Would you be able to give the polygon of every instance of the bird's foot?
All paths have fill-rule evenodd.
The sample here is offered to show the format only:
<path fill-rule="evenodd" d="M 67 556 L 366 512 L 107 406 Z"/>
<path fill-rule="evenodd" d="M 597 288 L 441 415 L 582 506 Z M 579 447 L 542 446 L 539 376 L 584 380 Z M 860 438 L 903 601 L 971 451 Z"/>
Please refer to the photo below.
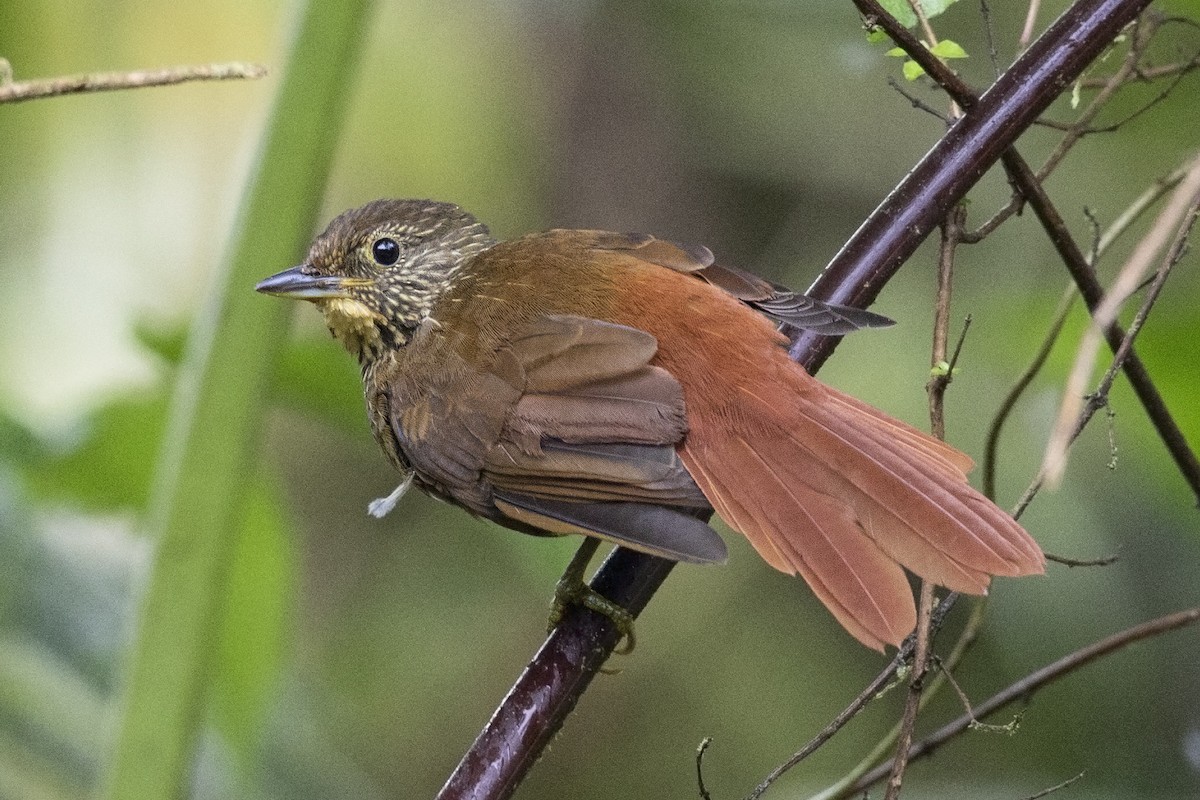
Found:
<path fill-rule="evenodd" d="M 548 632 L 553 630 L 562 620 L 569 605 L 577 605 L 589 609 L 606 617 L 612 621 L 622 637 L 621 643 L 612 652 L 623 656 L 632 652 L 636 643 L 634 632 L 634 617 L 628 610 L 591 588 L 583 579 L 588 564 L 600 544 L 598 539 L 586 538 L 557 583 L 551 605 L 548 624 Z"/>

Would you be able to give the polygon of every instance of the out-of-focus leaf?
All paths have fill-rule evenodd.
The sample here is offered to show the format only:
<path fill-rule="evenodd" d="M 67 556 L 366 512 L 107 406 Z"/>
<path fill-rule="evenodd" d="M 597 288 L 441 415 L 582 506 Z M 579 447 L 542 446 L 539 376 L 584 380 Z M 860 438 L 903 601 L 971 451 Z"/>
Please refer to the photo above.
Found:
<path fill-rule="evenodd" d="M 294 341 L 289 345 L 279 366 L 274 386 L 275 400 L 280 405 L 298 410 L 329 423 L 358 431 L 364 427 L 365 413 L 360 374 L 356 362 L 333 340 L 318 340 L 308 339 Z"/>
<path fill-rule="evenodd" d="M 149 351 L 173 366 L 177 366 L 182 360 L 186 344 L 187 330 L 184 326 L 168 327 L 149 324 L 143 321 L 137 321 L 134 326 L 134 335 L 136 340 Z"/>
<path fill-rule="evenodd" d="M 155 464 L 165 427 L 167 399 L 162 390 L 118 398 L 97 410 L 84 424 L 84 431 L 77 444 L 60 455 L 46 455 L 29 465 L 26 472 L 30 491 L 39 498 L 64 502 L 94 511 L 145 508 Z"/>
<path fill-rule="evenodd" d="M 919 77 L 924 74 L 924 69 L 917 62 L 909 60 L 903 66 L 903 74 L 906 80 L 911 81 L 915 80 Z"/>
<path fill-rule="evenodd" d="M 295 560 L 286 518 L 282 511 L 278 489 L 260 476 L 254 483 L 246 502 L 241 532 L 235 545 L 215 679 L 213 708 L 216 724 L 245 764 L 250 760 L 264 725 L 268 701 L 274 690 L 287 634 L 295 572 Z"/>
<path fill-rule="evenodd" d="M 53 651 L 23 636 L 9 634 L 0 639 L 0 716 L 11 721 L 11 728 L 23 732 L 24 750 L 55 758 L 55 773 L 82 779 L 94 769 L 96 759 L 104 750 L 107 712 L 106 699 L 96 688 Z"/>
<path fill-rule="evenodd" d="M 354 360 L 332 339 L 298 338 L 289 341 L 277 366 L 276 380 L 272 387 L 276 404 L 311 416 L 332 425 L 362 429 L 364 409 L 360 375 Z M 139 325 L 136 331 L 137 339 L 152 352 L 172 365 L 178 364 L 182 356 L 186 335 L 184 330 Z M 312 310 L 301 308 L 301 313 Z"/>

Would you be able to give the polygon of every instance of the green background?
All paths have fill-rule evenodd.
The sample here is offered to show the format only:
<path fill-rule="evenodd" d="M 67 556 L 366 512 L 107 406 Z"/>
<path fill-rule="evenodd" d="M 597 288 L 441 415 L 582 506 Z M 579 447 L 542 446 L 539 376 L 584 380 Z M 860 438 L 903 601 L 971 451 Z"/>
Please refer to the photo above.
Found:
<path fill-rule="evenodd" d="M 0 798 L 77 798 L 103 783 L 117 738 L 124 658 L 153 551 L 147 513 L 185 331 L 218 278 L 298 14 L 290 4 L 206 1 L 183 4 L 20 0 L 0 5 L 0 50 L 20 78 L 238 59 L 269 65 L 269 79 L 46 100 L 0 108 Z M 369 21 L 320 219 L 379 196 L 427 196 L 463 203 L 503 237 L 563 225 L 641 231 L 709 245 L 720 259 L 802 289 L 943 129 L 886 85 L 902 64 L 867 42 L 849 2 L 488 2 L 382 2 Z M 550 592 L 575 543 L 517 536 L 414 493 L 382 522 L 367 518 L 365 505 L 397 482 L 367 431 L 356 369 L 307 307 L 295 309 L 294 337 L 281 357 L 259 465 L 238 480 L 250 486 L 228 586 L 210 701 L 190 783 L 194 798 L 432 797 L 541 639 Z M 726 568 L 677 568 L 639 622 L 639 649 L 597 680 L 518 797 L 695 797 L 693 748 L 711 735 L 705 775 L 714 798 L 739 797 L 834 715 L 885 662 L 844 635 L 801 584 L 774 573 L 735 535 Z M 1193 499 L 1121 379 L 1113 393 L 1116 470 L 1102 415 L 1076 447 L 1064 487 L 1037 499 L 1024 522 L 1048 551 L 1087 559 L 1120 550 L 1119 564 L 1098 570 L 1050 566 L 1046 578 L 998 582 L 982 639 L 957 676 L 977 701 L 1058 655 L 1133 623 L 1196 603 L 1200 542 Z M 1200 639 L 1190 630 L 1128 650 L 1036 696 L 1015 737 L 973 732 L 910 771 L 909 790 L 923 797 L 1021 797 L 1087 770 L 1071 791 L 1091 797 L 1193 797 L 1200 789 Z M 1067 278 L 1029 214 L 959 254 L 953 315 L 975 320 L 947 401 L 949 440 L 978 458 L 987 420 L 1041 338 Z M 1085 139 L 1047 186 L 1081 243 L 1091 240 L 1084 206 L 1105 223 L 1196 148 L 1197 76 L 1187 78 L 1167 101 L 1118 130 Z M 901 324 L 848 338 L 822 372 L 822 379 L 922 426 L 933 295 L 932 247 L 922 248 L 874 307 Z M 1197 260 L 1180 263 L 1138 347 L 1189 440 L 1200 444 Z M 1001 449 L 999 503 L 1011 506 L 1035 471 L 1084 319 L 1077 309 L 1061 344 L 1011 420 Z M 897 719 L 901 693 L 892 693 L 776 788 L 776 797 L 801 797 L 838 777 Z M 975 4 L 961 3 L 934 24 L 972 55 L 953 65 L 978 87 L 992 76 Z M 1011 57 L 1023 9 L 992 3 L 1002 63 Z M 975 225 L 1008 197 L 1002 177 L 992 174 L 970 197 Z M 1165 35 L 1160 62 L 1196 51 L 1196 35 L 1181 27 Z M 1058 138 L 1051 129 L 1034 129 L 1020 146 L 1035 165 Z M 1158 91 L 1136 86 L 1101 118 L 1116 121 Z M 941 697 L 922 720 L 925 728 L 960 712 L 955 701 Z M 1099 266 L 1107 282 L 1137 237 L 1136 233 Z M 919 82 L 908 87 L 940 109 L 944 101 Z M 262 277 L 298 262 L 302 248 L 261 272 Z M 1070 118 L 1062 100 L 1048 116 Z"/>

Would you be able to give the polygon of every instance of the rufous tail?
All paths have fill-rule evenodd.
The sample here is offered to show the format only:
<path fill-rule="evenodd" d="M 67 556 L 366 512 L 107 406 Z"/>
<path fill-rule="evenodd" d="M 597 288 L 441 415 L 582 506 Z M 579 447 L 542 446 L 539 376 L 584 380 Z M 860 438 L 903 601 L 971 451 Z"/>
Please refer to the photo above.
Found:
<path fill-rule="evenodd" d="M 913 593 L 902 567 L 954 591 L 984 595 L 992 575 L 1017 576 L 1044 572 L 1044 557 L 1039 547 L 1016 521 L 969 485 L 966 476 L 973 464 L 966 455 L 938 440 L 867 405 L 821 384 L 790 362 L 766 378 L 738 386 L 720 407 L 689 415 L 690 431 L 680 455 L 701 489 L 726 522 L 746 536 L 766 562 L 786 573 L 801 575 L 843 626 L 862 643 L 879 650 L 886 644 L 899 645 L 916 625 Z"/>

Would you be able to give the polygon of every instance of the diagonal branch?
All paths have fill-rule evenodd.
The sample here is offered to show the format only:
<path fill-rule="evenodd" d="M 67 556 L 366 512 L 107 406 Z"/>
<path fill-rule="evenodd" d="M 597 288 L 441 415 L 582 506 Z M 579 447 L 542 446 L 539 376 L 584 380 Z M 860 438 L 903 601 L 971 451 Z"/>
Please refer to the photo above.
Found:
<path fill-rule="evenodd" d="M 1146 0 L 1079 0 L 1031 47 L 978 103 L 976 111 L 957 123 L 876 210 L 829 265 L 811 289 L 820 298 L 864 308 L 947 213 L 1061 92 L 1150 1 Z M 440 800 L 501 800 L 509 797 L 560 726 L 620 637 L 610 620 L 586 610 L 573 610 L 540 649 L 438 795 Z M 596 589 L 636 614 L 643 608 L 674 566 L 671 562 L 618 548 L 605 560 L 593 582 Z M 802 332 L 795 336 L 791 356 L 814 372 L 834 350 L 837 341 Z"/>

